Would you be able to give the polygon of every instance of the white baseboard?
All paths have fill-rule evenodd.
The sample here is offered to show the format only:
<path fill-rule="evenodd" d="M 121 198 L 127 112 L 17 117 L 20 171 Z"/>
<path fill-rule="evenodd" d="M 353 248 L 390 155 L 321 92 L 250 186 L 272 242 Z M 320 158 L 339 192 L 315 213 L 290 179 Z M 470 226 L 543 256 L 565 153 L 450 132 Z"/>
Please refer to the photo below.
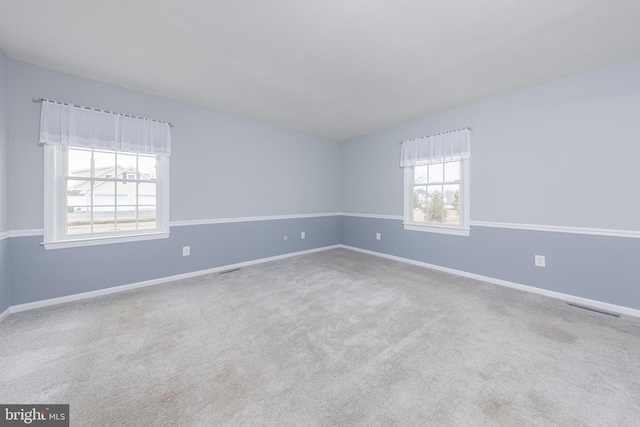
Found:
<path fill-rule="evenodd" d="M 248 217 L 219 218 L 217 219 L 193 220 L 177 221 L 170 221 L 170 227 L 184 226 L 201 225 L 218 224 L 227 223 L 249 222 L 274 220 L 301 219 L 338 216 L 342 215 L 338 212 L 330 212 L 328 213 L 302 214 L 280 215 L 270 216 Z"/>
<path fill-rule="evenodd" d="M 11 306 L 0 316 L 0 322 L 6 318 L 9 314 L 75 301 L 131 290 L 164 283 L 223 271 L 287 258 L 295 256 L 324 251 L 340 247 L 340 245 L 333 245 L 324 247 L 290 253 L 271 257 L 254 260 L 202 270 L 170 276 L 136 283 L 108 288 L 60 297 L 39 301 Z"/>
<path fill-rule="evenodd" d="M 338 245 L 342 248 L 397 261 L 415 265 L 453 274 L 494 284 L 541 295 L 609 312 L 631 316 L 640 318 L 640 310 L 576 296 L 516 283 L 504 280 L 476 274 L 404 258 L 377 252 L 344 245 Z"/>

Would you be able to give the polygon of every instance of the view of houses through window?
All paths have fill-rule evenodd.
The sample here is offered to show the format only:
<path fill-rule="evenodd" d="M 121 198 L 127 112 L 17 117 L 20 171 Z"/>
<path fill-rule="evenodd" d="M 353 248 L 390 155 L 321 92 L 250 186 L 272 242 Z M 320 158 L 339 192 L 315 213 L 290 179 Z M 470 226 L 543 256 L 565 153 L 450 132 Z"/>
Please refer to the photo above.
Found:
<path fill-rule="evenodd" d="M 412 221 L 419 223 L 440 223 L 457 225 L 461 224 L 461 161 L 454 161 L 414 167 L 414 176 L 411 194 L 413 199 Z"/>
<path fill-rule="evenodd" d="M 63 157 L 67 162 L 63 167 L 63 178 L 66 182 L 66 235 L 73 235 L 156 229 L 157 188 L 158 184 L 157 174 L 158 160 L 156 156 L 112 151 L 104 151 L 93 149 L 65 148 L 67 155 Z"/>

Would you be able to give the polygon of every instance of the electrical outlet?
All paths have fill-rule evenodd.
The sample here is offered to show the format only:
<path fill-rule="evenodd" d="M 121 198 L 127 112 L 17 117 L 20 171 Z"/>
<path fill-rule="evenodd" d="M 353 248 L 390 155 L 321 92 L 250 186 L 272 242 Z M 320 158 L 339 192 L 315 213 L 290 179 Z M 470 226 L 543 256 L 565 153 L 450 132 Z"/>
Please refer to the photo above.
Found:
<path fill-rule="evenodd" d="M 182 254 L 183 252 L 183 256 L 190 256 L 190 246 L 184 246 L 183 249 Z"/>
<path fill-rule="evenodd" d="M 288 240 L 288 236 L 286 234 L 284 237 L 283 235 L 283 240 L 286 241 Z"/>
<path fill-rule="evenodd" d="M 306 234 L 303 230 L 303 232 L 301 232 L 301 239 L 305 239 L 306 238 Z"/>
<path fill-rule="evenodd" d="M 381 240 L 381 233 L 376 233 L 376 240 Z"/>
<path fill-rule="evenodd" d="M 541 255 L 536 255 L 535 254 L 534 259 L 535 266 L 540 267 L 546 267 L 546 261 L 545 256 Z"/>

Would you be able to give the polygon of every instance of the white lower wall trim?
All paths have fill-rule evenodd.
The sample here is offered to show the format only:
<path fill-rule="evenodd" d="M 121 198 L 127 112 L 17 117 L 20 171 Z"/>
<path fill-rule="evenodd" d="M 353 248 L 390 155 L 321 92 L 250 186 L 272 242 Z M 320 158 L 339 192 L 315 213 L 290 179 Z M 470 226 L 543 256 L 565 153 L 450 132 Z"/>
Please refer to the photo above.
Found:
<path fill-rule="evenodd" d="M 9 231 L 9 237 L 13 238 L 14 237 L 24 237 L 43 236 L 44 234 L 44 229 L 27 229 L 23 230 L 13 230 Z"/>
<path fill-rule="evenodd" d="M 545 225 L 527 224 L 505 223 L 478 221 L 471 221 L 470 224 L 472 226 L 502 228 L 526 230 L 550 232 L 554 232 L 580 234 L 596 235 L 616 237 L 636 238 L 640 238 L 640 231 L 628 230 L 589 228 L 558 226 Z"/>
<path fill-rule="evenodd" d="M 471 227 L 487 227 L 537 231 L 567 233 L 578 234 L 597 235 L 615 237 L 640 238 L 640 231 L 632 230 L 605 229 L 597 228 L 575 227 L 546 225 L 513 223 L 508 223 L 481 221 L 470 221 Z M 401 216 L 370 214 L 354 213 L 343 213 L 339 214 L 345 216 L 367 218 L 395 220 L 402 221 L 405 219 Z"/>
<path fill-rule="evenodd" d="M 508 223 L 481 221 L 470 221 L 471 227 L 482 227 L 501 228 L 536 231 L 566 233 L 632 238 L 640 238 L 640 231 L 632 230 L 605 229 L 532 224 Z M 332 213 L 306 214 L 292 215 L 249 217 L 230 218 L 199 220 L 175 221 L 170 222 L 170 227 L 197 225 L 274 220 L 341 216 L 380 219 L 403 221 L 405 219 L 401 216 L 356 213 L 334 212 Z M 27 229 L 23 230 L 13 230 L 6 232 L 0 233 L 0 240 L 12 237 L 23 237 L 40 236 L 44 235 L 44 229 Z"/>
<path fill-rule="evenodd" d="M 428 268 L 486 282 L 515 289 L 538 294 L 553 298 L 610 312 L 617 313 L 640 318 L 640 310 L 575 296 L 558 292 L 543 289 L 476 274 L 404 258 L 373 251 L 358 248 L 344 245 L 338 245 L 342 248 L 384 258 Z"/>
<path fill-rule="evenodd" d="M 292 219 L 309 218 L 337 216 L 342 215 L 339 213 L 320 213 L 316 214 L 300 214 L 286 215 L 270 216 L 248 217 L 227 218 L 215 219 L 197 220 L 175 221 L 170 222 L 170 227 L 178 226 L 201 225 L 226 223 L 245 222 Z"/>
<path fill-rule="evenodd" d="M 358 217 L 366 218 L 383 219 L 395 220 L 404 221 L 404 216 L 386 215 L 371 214 L 357 213 L 346 213 L 344 212 L 340 214 L 341 216 Z"/>
<path fill-rule="evenodd" d="M 340 247 L 340 245 L 329 246 L 264 258 L 192 272 L 171 276 L 125 285 L 108 288 L 39 301 L 11 306 L 0 316 L 0 322 L 10 314 L 28 310 L 60 304 L 105 295 L 151 286 L 173 281 L 204 275 L 237 268 L 283 259 L 295 256 L 324 251 Z"/>
<path fill-rule="evenodd" d="M 5 231 L 5 232 L 0 233 L 0 241 L 1 241 L 10 237 L 10 233 L 9 231 Z"/>
<path fill-rule="evenodd" d="M 331 212 L 329 213 L 300 214 L 269 216 L 247 217 L 227 218 L 198 220 L 170 221 L 170 227 L 215 224 L 260 221 L 292 219 L 313 218 L 324 217 L 341 216 L 341 212 Z M 44 229 L 25 229 L 23 230 L 13 230 L 0 234 L 0 239 L 10 237 L 21 237 L 44 236 Z M 3 237 L 4 233 L 7 235 Z"/>

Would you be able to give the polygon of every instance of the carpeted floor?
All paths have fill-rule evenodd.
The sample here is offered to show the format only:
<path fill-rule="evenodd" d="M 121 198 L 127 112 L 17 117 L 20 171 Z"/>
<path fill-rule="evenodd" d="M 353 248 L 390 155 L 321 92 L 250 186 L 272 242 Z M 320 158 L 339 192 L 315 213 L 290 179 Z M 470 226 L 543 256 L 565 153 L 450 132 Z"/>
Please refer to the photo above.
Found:
<path fill-rule="evenodd" d="M 564 302 L 342 249 L 337 249 L 247 267 L 227 274 L 216 274 L 12 315 L 0 325 L 0 403 L 70 403 L 72 426 L 394 426 L 640 426 L 640 319 L 626 317 L 616 318 L 571 307 Z"/>

